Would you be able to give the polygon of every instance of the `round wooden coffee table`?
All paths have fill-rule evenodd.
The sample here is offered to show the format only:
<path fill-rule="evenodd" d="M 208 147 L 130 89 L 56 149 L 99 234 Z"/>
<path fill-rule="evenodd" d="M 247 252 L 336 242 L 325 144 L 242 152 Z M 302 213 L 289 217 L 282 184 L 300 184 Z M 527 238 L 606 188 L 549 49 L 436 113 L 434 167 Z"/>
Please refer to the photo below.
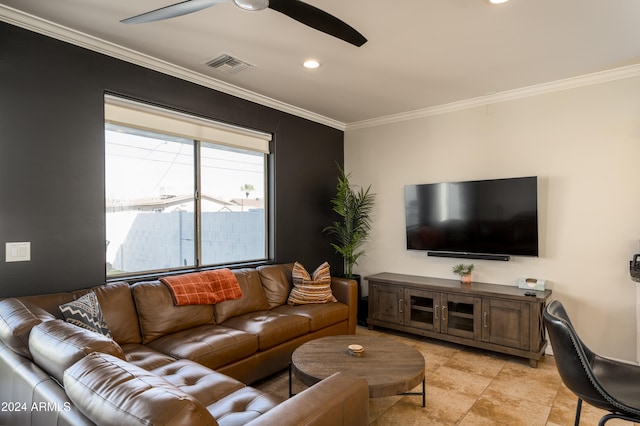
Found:
<path fill-rule="evenodd" d="M 291 395 L 291 376 L 292 372 L 304 385 L 311 386 L 337 372 L 349 372 L 361 377 L 368 383 L 370 398 L 398 395 L 421 395 L 425 407 L 425 361 L 421 353 L 414 348 L 389 338 L 373 336 L 344 335 L 325 337 L 310 341 L 297 348 L 293 354 L 289 374 L 289 386 Z M 353 344 L 361 345 L 364 349 L 364 355 L 359 358 L 350 353 L 348 347 Z M 420 384 L 422 381 L 422 393 L 407 392 Z"/>

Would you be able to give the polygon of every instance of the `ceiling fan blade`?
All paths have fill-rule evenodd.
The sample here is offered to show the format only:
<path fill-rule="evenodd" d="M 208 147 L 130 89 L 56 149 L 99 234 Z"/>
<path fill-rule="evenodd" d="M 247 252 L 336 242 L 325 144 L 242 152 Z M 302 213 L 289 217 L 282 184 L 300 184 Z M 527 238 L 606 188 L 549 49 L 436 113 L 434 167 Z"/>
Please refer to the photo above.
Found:
<path fill-rule="evenodd" d="M 268 7 L 286 15 L 293 19 L 313 28 L 342 40 L 359 47 L 368 41 L 365 37 L 349 25 L 328 13 L 308 4 L 298 0 L 270 0 Z"/>
<path fill-rule="evenodd" d="M 119 22 L 129 24 L 135 24 L 144 23 L 168 19 L 191 13 L 213 6 L 217 4 L 229 2 L 233 0 L 187 0 L 182 2 L 161 8 L 148 12 L 125 19 Z"/>

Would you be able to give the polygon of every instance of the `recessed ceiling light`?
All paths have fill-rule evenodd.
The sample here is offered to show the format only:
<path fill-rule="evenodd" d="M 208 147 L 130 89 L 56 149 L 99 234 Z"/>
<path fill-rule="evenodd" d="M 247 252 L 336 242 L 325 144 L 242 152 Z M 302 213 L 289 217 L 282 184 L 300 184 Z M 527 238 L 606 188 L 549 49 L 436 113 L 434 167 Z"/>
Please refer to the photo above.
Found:
<path fill-rule="evenodd" d="M 488 1 L 492 4 L 500 4 L 505 3 L 510 0 L 490 0 Z"/>
<path fill-rule="evenodd" d="M 310 69 L 314 69 L 319 67 L 320 65 L 320 64 L 317 60 L 311 59 L 310 60 L 306 60 L 303 64 L 304 67 Z"/>

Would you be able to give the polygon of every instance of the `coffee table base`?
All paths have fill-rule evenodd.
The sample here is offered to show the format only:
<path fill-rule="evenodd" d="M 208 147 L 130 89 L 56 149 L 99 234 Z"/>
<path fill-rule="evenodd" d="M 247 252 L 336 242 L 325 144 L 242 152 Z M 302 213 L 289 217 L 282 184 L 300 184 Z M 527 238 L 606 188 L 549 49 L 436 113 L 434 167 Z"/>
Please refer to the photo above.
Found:
<path fill-rule="evenodd" d="M 422 383 L 422 392 L 404 392 L 398 395 L 415 396 L 422 396 L 422 407 L 426 407 L 426 380 L 427 379 L 423 378 Z M 293 368 L 292 363 L 289 363 L 288 371 L 289 379 L 289 398 L 290 398 L 296 395 L 293 393 L 292 384 Z"/>

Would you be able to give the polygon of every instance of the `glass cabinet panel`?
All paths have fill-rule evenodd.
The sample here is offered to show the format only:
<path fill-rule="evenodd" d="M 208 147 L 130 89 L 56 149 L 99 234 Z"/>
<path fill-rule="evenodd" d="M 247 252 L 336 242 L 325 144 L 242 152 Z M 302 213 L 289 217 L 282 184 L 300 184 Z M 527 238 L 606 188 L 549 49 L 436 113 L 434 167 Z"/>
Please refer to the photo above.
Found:
<path fill-rule="evenodd" d="M 443 295 L 445 310 L 443 314 L 445 321 L 441 331 L 452 335 L 474 339 L 480 331 L 476 317 L 480 314 L 480 299 L 469 296 L 447 294 Z"/>
<path fill-rule="evenodd" d="M 409 302 L 406 312 L 407 317 L 406 322 L 409 326 L 434 331 L 439 331 L 440 324 L 439 319 L 440 293 L 410 289 L 405 289 L 405 300 Z"/>

